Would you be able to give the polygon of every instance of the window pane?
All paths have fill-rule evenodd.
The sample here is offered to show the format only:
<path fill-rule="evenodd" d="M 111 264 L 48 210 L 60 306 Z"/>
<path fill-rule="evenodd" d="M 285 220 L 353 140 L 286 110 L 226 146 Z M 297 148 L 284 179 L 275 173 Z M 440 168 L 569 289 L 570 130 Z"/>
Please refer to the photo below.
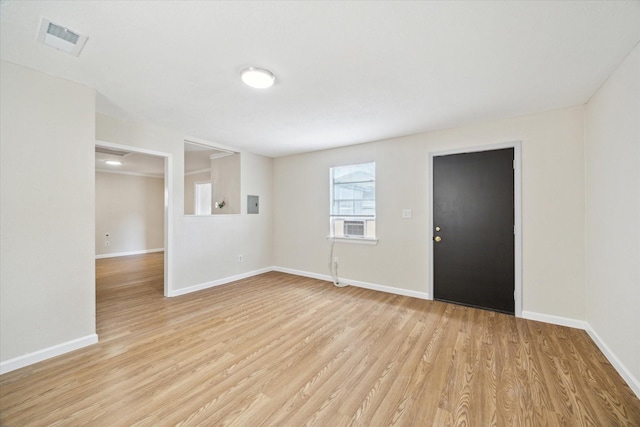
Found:
<path fill-rule="evenodd" d="M 337 203 L 338 210 L 337 211 L 339 215 L 352 215 L 354 210 L 354 205 L 353 201 L 340 201 L 335 203 Z"/>
<path fill-rule="evenodd" d="M 337 167 L 331 169 L 332 183 L 332 215 L 375 215 L 375 163 L 362 164 Z"/>
<path fill-rule="evenodd" d="M 334 200 L 349 199 L 354 199 L 354 189 L 352 184 L 335 184 L 334 187 Z"/>
<path fill-rule="evenodd" d="M 362 199 L 375 200 L 375 182 L 367 182 L 365 183 L 348 183 L 334 184 L 334 190 L 333 194 L 334 200 L 347 199 L 353 199 L 360 200 Z"/>
<path fill-rule="evenodd" d="M 353 215 L 375 215 L 375 201 L 355 201 L 354 204 Z"/>
<path fill-rule="evenodd" d="M 333 172 L 333 179 L 334 183 L 364 182 L 369 181 L 375 181 L 375 163 L 368 163 L 364 164 L 344 166 L 332 168 Z"/>

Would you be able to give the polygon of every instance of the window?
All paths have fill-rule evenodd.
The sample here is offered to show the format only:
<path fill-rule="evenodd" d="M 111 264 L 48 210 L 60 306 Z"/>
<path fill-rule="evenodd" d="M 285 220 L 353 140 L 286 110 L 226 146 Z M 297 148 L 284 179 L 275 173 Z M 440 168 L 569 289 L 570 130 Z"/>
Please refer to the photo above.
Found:
<path fill-rule="evenodd" d="M 212 191 L 212 182 L 195 182 L 195 215 L 211 215 L 212 211 L 211 207 Z"/>
<path fill-rule="evenodd" d="M 370 239 L 376 239 L 375 216 L 375 162 L 336 167 L 330 168 L 330 192 L 331 196 L 330 227 L 332 237 Z"/>

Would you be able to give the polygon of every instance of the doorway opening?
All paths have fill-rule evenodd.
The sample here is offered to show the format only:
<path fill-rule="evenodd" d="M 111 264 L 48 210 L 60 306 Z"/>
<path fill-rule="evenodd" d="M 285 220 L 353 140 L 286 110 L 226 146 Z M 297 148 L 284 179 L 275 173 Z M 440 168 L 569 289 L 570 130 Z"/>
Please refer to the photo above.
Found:
<path fill-rule="evenodd" d="M 521 163 L 521 141 L 429 153 L 431 183 L 429 199 L 430 203 L 429 268 L 429 294 L 430 298 L 509 313 L 521 317 L 522 308 Z"/>
<path fill-rule="evenodd" d="M 172 271 L 171 258 L 172 227 L 171 222 L 173 203 L 172 174 L 172 154 L 104 141 L 96 141 L 96 172 L 110 171 L 101 165 L 107 160 L 120 162 L 120 165 L 111 165 L 119 168 L 121 176 L 138 177 L 145 175 L 155 177 L 157 184 L 140 182 L 142 187 L 150 185 L 155 187 L 154 196 L 141 190 L 140 197 L 149 197 L 161 210 L 161 214 L 145 212 L 139 212 L 145 209 L 146 201 L 136 203 L 138 211 L 134 217 L 120 221 L 119 230 L 100 230 L 96 228 L 96 239 L 97 247 L 107 246 L 113 249 L 113 245 L 120 244 L 121 249 L 109 252 L 119 255 L 142 255 L 146 253 L 157 253 L 155 257 L 162 256 L 162 264 L 163 279 L 162 292 L 165 297 L 169 295 L 172 289 L 171 276 Z M 133 239 L 138 241 L 133 243 L 144 246 L 143 250 L 136 250 L 134 246 L 123 244 L 122 240 Z M 122 187 L 123 197 L 114 198 L 114 204 L 127 204 L 123 193 L 126 188 Z M 157 222 L 153 227 L 147 227 L 146 221 Z M 128 198 L 135 201 L 136 195 L 129 194 Z M 119 240 L 114 234 L 120 233 Z M 96 201 L 96 212 L 99 205 Z"/>

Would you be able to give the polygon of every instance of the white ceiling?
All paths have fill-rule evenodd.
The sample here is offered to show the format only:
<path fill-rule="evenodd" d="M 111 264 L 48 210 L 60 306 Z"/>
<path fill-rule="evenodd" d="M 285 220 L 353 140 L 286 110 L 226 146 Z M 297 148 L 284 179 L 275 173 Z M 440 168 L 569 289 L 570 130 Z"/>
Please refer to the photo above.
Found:
<path fill-rule="evenodd" d="M 164 158 L 159 156 L 151 155 L 140 153 L 132 152 L 123 156 L 106 154 L 98 152 L 95 153 L 95 167 L 96 171 L 103 172 L 121 173 L 154 177 L 164 177 Z M 115 160 L 120 161 L 123 165 L 115 166 L 106 164 L 106 160 Z"/>
<path fill-rule="evenodd" d="M 468 123 L 525 114 L 585 103 L 640 40 L 640 1 L 427 2 L 377 1 L 339 2 L 123 1 L 2 1 L 0 12 L 0 52 L 3 59 L 96 88 L 99 112 L 122 118 L 153 123 L 199 138 L 273 157 L 464 125 Z M 90 37 L 78 58 L 35 42 L 42 16 Z M 276 85 L 268 90 L 254 90 L 241 84 L 238 71 L 248 66 L 266 67 L 276 73 Z"/>
<path fill-rule="evenodd" d="M 159 178 L 164 177 L 164 170 L 165 162 L 163 157 L 136 152 L 130 152 L 108 147 L 96 147 L 95 158 L 95 171 L 146 176 Z M 190 173 L 198 171 L 202 171 L 211 168 L 211 157 L 221 157 L 233 153 L 229 151 L 221 149 L 214 149 L 209 146 L 205 146 L 195 143 L 185 141 L 184 146 L 185 163 L 184 168 L 185 173 Z M 121 165 L 110 165 L 105 162 L 112 160 L 121 162 Z M 108 152 L 104 152 L 105 148 Z"/>

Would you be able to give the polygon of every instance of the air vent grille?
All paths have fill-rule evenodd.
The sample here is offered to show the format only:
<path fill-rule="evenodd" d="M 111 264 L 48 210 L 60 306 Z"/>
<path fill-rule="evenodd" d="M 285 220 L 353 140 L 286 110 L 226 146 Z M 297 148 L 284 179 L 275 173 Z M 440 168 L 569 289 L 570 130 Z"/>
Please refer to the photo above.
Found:
<path fill-rule="evenodd" d="M 346 220 L 344 223 L 344 236 L 364 237 L 365 233 L 365 220 L 360 220 L 356 221 Z"/>
<path fill-rule="evenodd" d="M 37 39 L 42 43 L 61 51 L 77 56 L 79 55 L 86 42 L 88 37 L 80 34 L 65 27 L 54 23 L 43 17 L 39 30 Z"/>
<path fill-rule="evenodd" d="M 55 37 L 57 37 L 63 40 L 73 44 L 77 44 L 79 37 L 79 35 L 65 28 L 49 22 L 47 33 Z"/>

